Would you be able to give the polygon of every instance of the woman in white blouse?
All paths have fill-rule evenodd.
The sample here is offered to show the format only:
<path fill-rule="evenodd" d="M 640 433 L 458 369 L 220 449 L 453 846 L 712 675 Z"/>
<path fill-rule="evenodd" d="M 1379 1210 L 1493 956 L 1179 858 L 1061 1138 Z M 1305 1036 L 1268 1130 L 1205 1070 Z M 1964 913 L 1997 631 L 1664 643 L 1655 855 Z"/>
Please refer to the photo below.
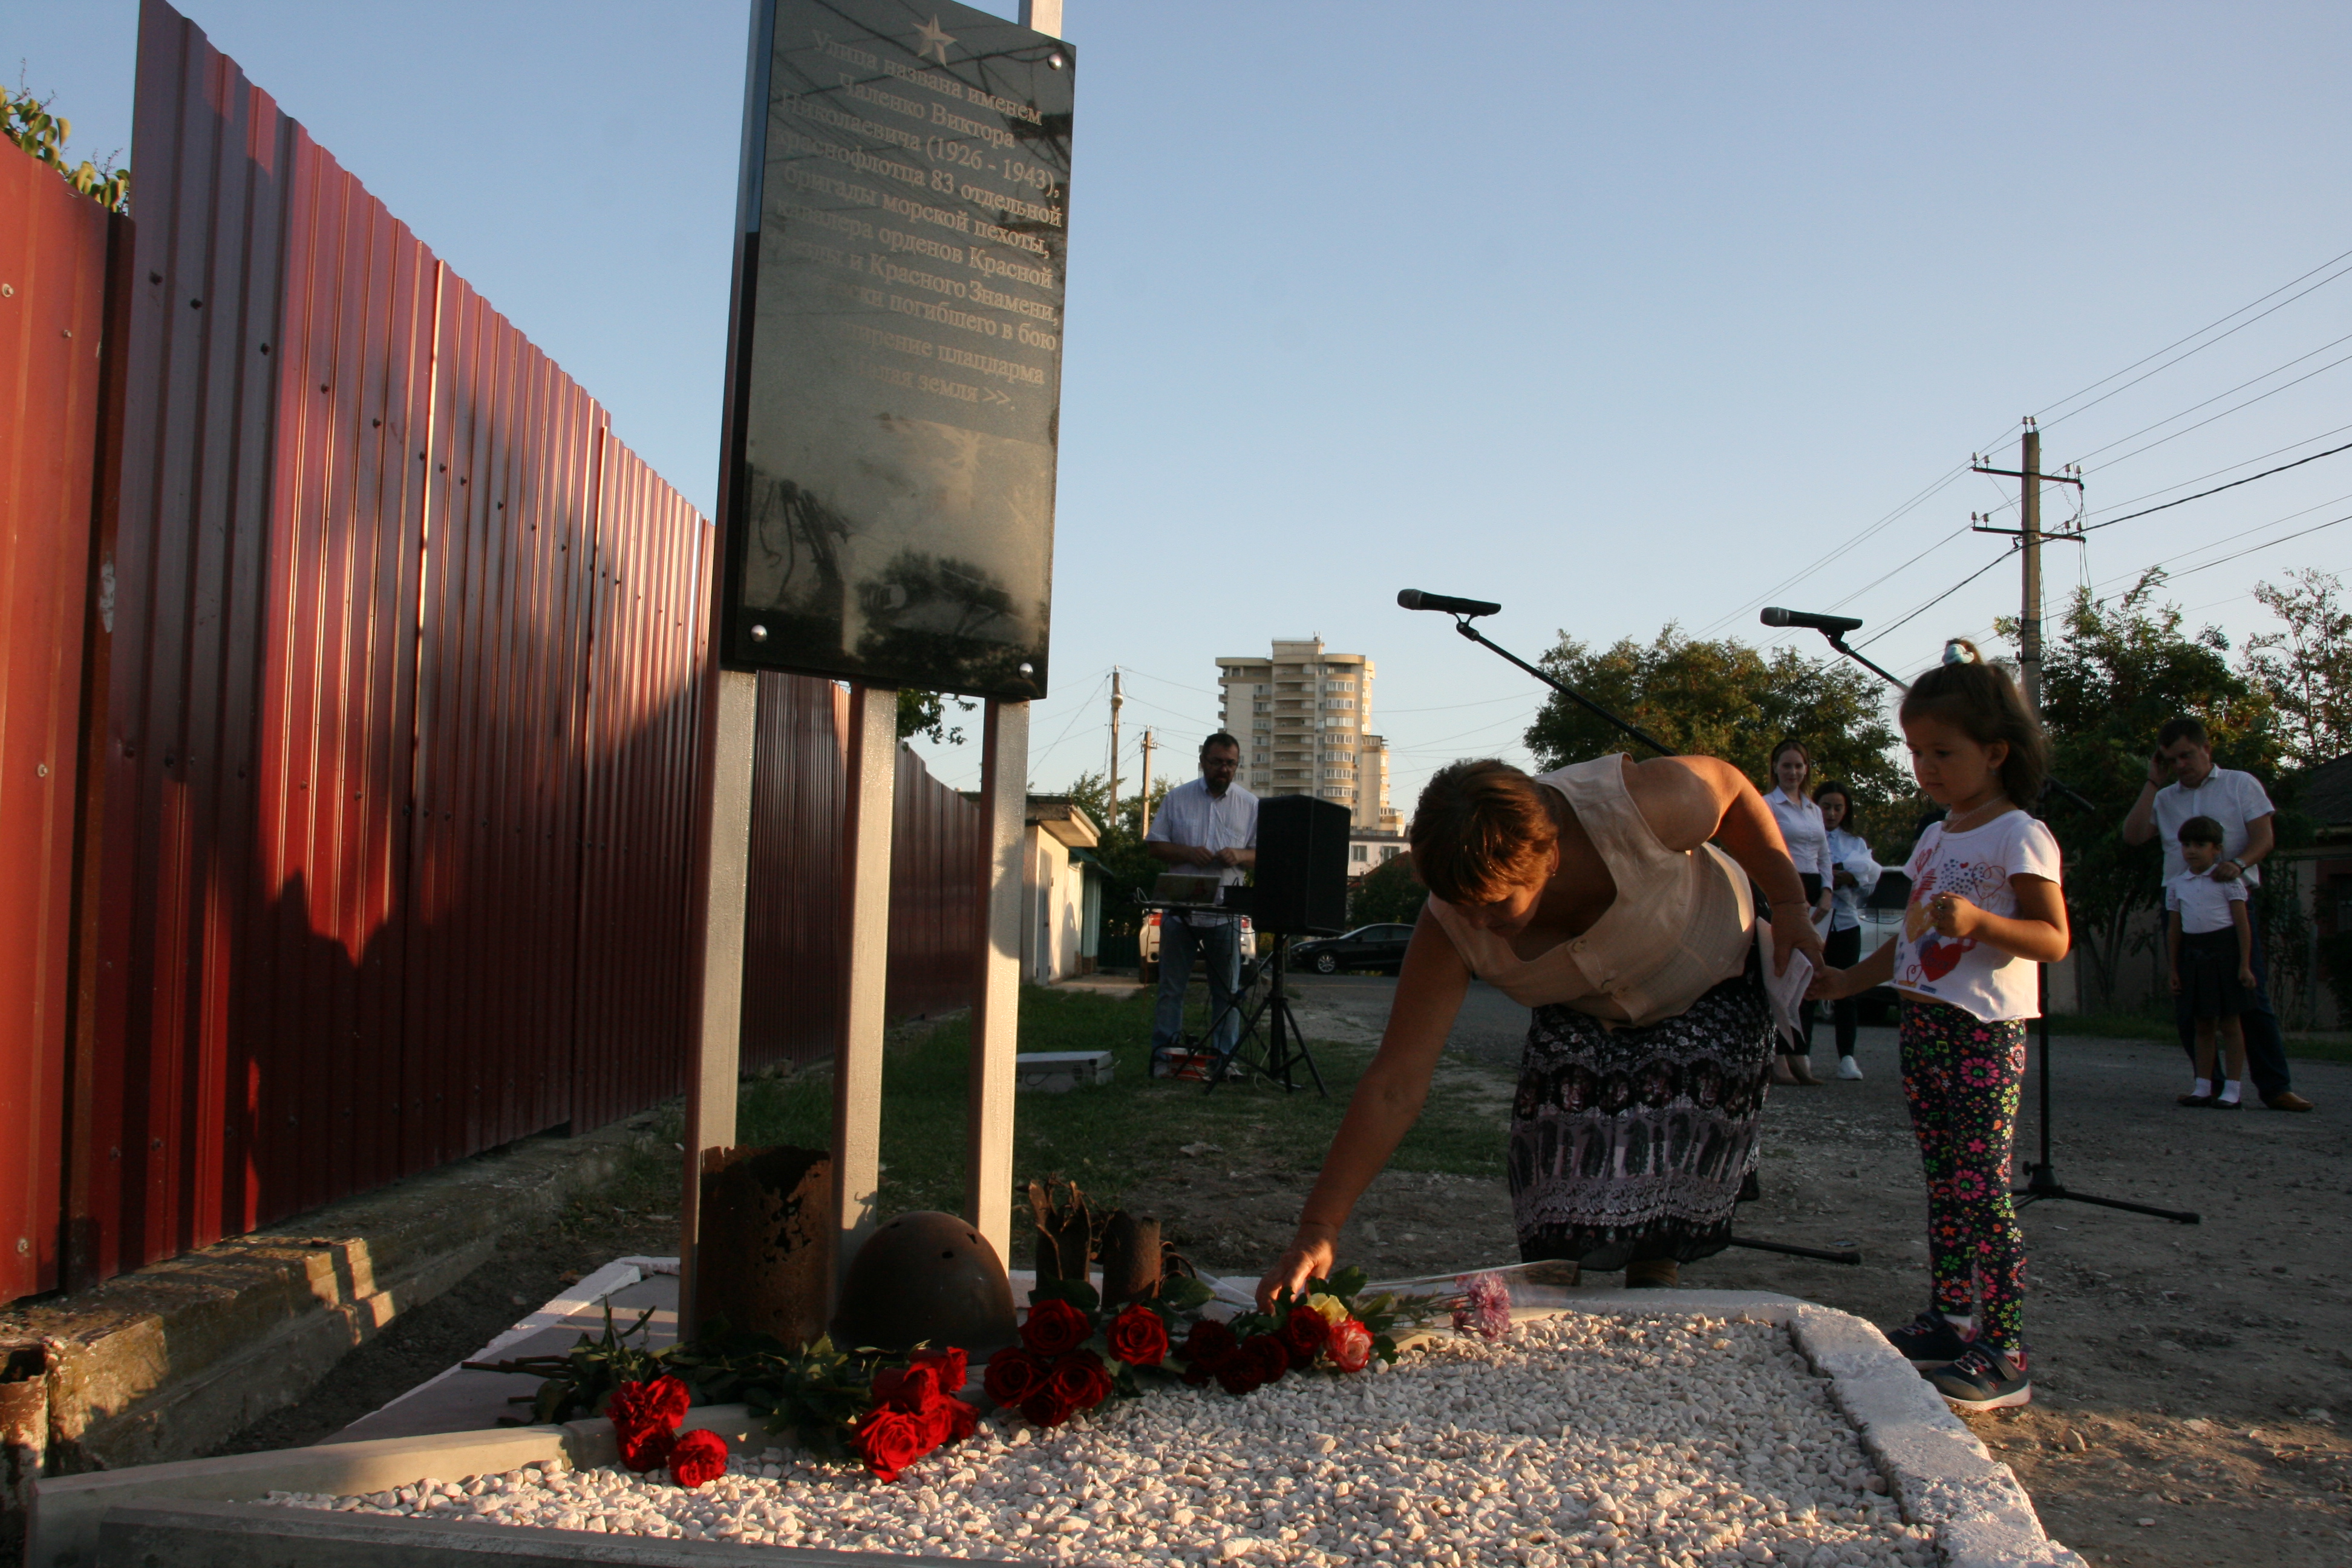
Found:
<path fill-rule="evenodd" d="M 1776 785 L 1765 798 L 1772 811 L 1791 860 L 1800 875 L 1816 929 L 1827 924 L 1832 911 L 1833 868 L 1822 812 L 1805 792 L 1811 774 L 1810 755 L 1801 741 L 1784 740 L 1771 753 L 1770 769 Z M 1775 1082 L 1815 1087 L 1824 1081 L 1813 1074 L 1805 1046 L 1791 1044 L 1782 1036 Z"/>
<path fill-rule="evenodd" d="M 1816 789 L 1813 800 L 1824 822 L 1832 867 L 1832 916 L 1825 942 L 1826 963 L 1831 969 L 1849 968 L 1860 959 L 1862 936 L 1860 910 L 1874 890 L 1884 869 L 1874 860 L 1869 844 L 1847 828 L 1853 817 L 1852 799 L 1844 785 L 1830 782 Z M 1854 1058 L 1859 1008 L 1857 998 L 1844 997 L 1829 1004 L 1840 1060 L 1836 1074 L 1840 1079 L 1860 1080 L 1864 1076 Z M 1805 1016 L 1806 1044 L 1810 1047 L 1816 1004 L 1809 1004 Z"/>

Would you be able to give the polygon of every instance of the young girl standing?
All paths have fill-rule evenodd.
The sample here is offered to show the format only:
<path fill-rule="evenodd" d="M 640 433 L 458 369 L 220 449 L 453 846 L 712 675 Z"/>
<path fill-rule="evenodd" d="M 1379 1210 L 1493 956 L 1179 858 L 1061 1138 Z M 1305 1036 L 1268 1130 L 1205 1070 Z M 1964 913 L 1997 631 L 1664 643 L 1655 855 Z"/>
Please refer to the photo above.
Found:
<path fill-rule="evenodd" d="M 2023 807 L 2037 797 L 2046 771 L 2046 744 L 2039 721 L 2005 670 L 1984 662 L 1971 643 L 1953 642 L 1941 664 L 1909 687 L 1898 713 L 1919 786 L 1948 814 L 1924 832 L 1905 868 L 1912 887 L 1903 933 L 1850 970 L 1824 972 L 1811 994 L 1837 999 L 1892 980 L 1901 999 L 1900 1067 L 1927 1182 L 1932 1292 L 1928 1310 L 1886 1336 L 1959 1409 L 2022 1405 L 2032 1398 L 2021 1320 L 2025 1259 L 2010 1192 L 2011 1156 L 2025 1059 L 2026 1021 L 2039 1015 L 2036 965 L 2063 958 L 2069 942 L 2056 841 Z"/>

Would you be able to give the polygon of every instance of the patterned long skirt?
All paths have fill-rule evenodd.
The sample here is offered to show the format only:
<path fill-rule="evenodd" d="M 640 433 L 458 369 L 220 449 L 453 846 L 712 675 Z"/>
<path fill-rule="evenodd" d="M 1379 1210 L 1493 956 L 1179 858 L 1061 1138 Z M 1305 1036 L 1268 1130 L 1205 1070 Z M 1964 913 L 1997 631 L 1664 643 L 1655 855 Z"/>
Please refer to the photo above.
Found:
<path fill-rule="evenodd" d="M 1508 1178 L 1523 1260 L 1571 1259 L 1596 1270 L 1616 1269 L 1635 1259 L 1695 1260 L 1727 1246 L 1738 1194 L 1758 1154 L 1758 1124 L 1769 1085 L 1774 1034 L 1759 964 L 1752 955 L 1746 973 L 1710 988 L 1684 1014 L 1643 1026 L 1611 1026 L 1563 1005 L 1535 1008 L 1517 1092 L 1508 1160 Z"/>

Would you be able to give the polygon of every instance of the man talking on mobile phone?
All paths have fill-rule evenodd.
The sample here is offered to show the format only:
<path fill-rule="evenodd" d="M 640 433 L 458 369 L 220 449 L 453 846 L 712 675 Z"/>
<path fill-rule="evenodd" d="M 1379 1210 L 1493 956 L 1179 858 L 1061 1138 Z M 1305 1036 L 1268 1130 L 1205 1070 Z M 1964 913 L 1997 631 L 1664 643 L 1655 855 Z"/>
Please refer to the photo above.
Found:
<path fill-rule="evenodd" d="M 2258 868 L 2275 847 L 2274 808 L 2261 783 L 2247 772 L 2214 766 L 2209 732 L 2196 718 L 2178 717 L 2160 728 L 2146 784 L 2120 828 L 2125 843 L 2137 846 L 2158 838 L 2164 854 L 2164 876 L 2169 879 L 2186 868 L 2178 833 L 2190 817 L 2210 816 L 2223 828 L 2223 855 L 2210 874 L 2220 883 L 2242 879 L 2248 889 L 2248 912 L 2252 927 L 2252 967 L 2256 984 L 2246 995 L 2242 1025 L 2250 1073 L 2264 1104 L 2274 1110 L 2308 1112 L 2313 1102 L 2294 1092 L 2276 1013 L 2268 994 L 2262 918 L 2254 900 L 2262 880 Z M 2195 1059 L 2197 1023 L 2189 1005 L 2176 1004 L 2176 1021 L 2185 1050 Z"/>

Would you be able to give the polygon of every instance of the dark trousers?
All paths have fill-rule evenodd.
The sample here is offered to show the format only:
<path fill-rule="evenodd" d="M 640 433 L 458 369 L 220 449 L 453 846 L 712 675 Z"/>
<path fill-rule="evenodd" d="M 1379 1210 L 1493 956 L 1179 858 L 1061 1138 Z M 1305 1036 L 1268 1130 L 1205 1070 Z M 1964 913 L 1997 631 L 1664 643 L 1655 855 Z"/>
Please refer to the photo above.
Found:
<path fill-rule="evenodd" d="M 2292 1089 L 2292 1079 L 2277 1016 L 2267 990 L 2267 968 L 2262 921 L 2256 906 L 2260 889 L 2250 889 L 2248 911 L 2252 929 L 2251 965 L 2256 984 L 2245 994 L 2245 1008 L 2240 1016 L 2248 1061 L 2248 1071 L 2257 1091 L 2265 1100 Z M 2197 1024 L 2192 999 L 2185 994 L 2176 998 L 2176 1023 L 2182 1046 L 2193 1064 L 2196 1054 Z"/>
<path fill-rule="evenodd" d="M 1858 1029 L 1859 998 L 1846 997 L 1826 1004 L 1833 1026 L 1838 1054 L 1843 1058 L 1853 1055 Z M 1830 968 L 1849 969 L 1859 960 L 1863 931 L 1857 926 L 1843 930 L 1832 930 L 1824 939 L 1825 963 Z M 1811 1051 L 1813 1031 L 1818 1014 L 1824 1005 L 1818 1002 L 1807 1002 L 1802 1014 L 1805 1052 Z"/>

